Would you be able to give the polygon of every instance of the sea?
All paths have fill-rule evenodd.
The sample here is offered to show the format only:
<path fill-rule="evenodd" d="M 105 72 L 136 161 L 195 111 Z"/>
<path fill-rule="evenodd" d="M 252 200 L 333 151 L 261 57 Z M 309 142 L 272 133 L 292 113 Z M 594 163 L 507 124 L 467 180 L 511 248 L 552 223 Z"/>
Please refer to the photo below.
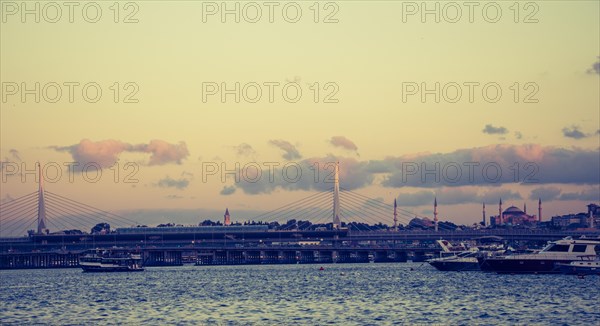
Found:
<path fill-rule="evenodd" d="M 84 273 L 79 269 L 9 270 L 0 271 L 0 325 L 432 325 L 600 325 L 600 276 L 587 276 L 583 279 L 570 275 L 502 275 L 480 272 L 441 272 L 423 263 L 376 264 L 274 265 L 150 267 L 138 273 Z"/>

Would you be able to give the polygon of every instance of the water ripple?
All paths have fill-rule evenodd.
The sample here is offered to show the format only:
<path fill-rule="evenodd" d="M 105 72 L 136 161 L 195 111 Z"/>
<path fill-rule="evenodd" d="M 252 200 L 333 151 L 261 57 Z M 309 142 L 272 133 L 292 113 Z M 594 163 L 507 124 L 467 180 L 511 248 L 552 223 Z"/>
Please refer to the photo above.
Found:
<path fill-rule="evenodd" d="M 396 264 L 328 265 L 323 272 L 315 265 L 216 266 L 148 268 L 144 273 L 83 274 L 80 270 L 48 270 L 0 271 L 0 325 L 46 324 L 59 325 L 119 324 L 236 325 L 326 325 L 330 324 L 363 325 L 454 324 L 458 325 L 531 324 L 600 325 L 600 312 L 597 304 L 600 287 L 600 277 L 588 277 L 584 279 L 562 275 L 502 275 L 475 272 L 445 273 L 415 264 Z"/>

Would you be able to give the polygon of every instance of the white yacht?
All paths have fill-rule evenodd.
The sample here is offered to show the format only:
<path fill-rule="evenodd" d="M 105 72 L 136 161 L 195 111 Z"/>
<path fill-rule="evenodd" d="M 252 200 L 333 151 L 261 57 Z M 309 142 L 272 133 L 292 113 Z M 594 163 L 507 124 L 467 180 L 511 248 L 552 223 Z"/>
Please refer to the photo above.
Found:
<path fill-rule="evenodd" d="M 479 260 L 481 269 L 485 271 L 491 271 L 499 273 L 560 273 L 560 269 L 558 264 L 569 264 L 574 261 L 580 261 L 582 258 L 596 256 L 600 254 L 600 239 L 573 239 L 568 237 L 561 240 L 551 242 L 543 249 L 536 253 L 516 254 L 494 257 L 480 257 Z"/>

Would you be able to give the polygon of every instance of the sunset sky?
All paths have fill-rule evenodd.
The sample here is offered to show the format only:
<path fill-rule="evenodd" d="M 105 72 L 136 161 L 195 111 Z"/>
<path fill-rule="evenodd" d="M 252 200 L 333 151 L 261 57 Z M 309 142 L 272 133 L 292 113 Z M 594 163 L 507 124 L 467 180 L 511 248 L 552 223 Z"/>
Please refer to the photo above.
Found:
<path fill-rule="evenodd" d="M 234 221 L 243 221 L 332 186 L 321 180 L 329 174 L 326 163 L 340 161 L 341 187 L 390 204 L 397 198 L 399 206 L 418 215 L 431 216 L 434 196 L 438 196 L 440 219 L 468 225 L 481 220 L 481 203 L 485 201 L 489 215 L 496 213 L 499 197 L 509 206 L 537 208 L 537 198 L 544 200 L 544 217 L 586 210 L 585 204 L 600 202 L 600 6 L 598 1 L 540 1 L 513 7 L 514 2 L 497 2 L 483 14 L 484 1 L 475 6 L 471 23 L 468 8 L 461 4 L 462 15 L 452 24 L 456 11 L 440 1 L 440 23 L 431 15 L 421 16 L 420 2 L 384 1 L 339 1 L 314 7 L 313 2 L 277 2 L 270 23 L 268 6 L 256 1 L 263 14 L 252 23 L 257 10 L 240 1 L 240 23 L 231 14 L 221 18 L 221 2 L 159 1 L 121 2 L 117 16 L 111 2 L 98 2 L 103 15 L 93 24 L 95 7 L 82 14 L 83 3 L 75 8 L 71 23 L 68 8 L 59 0 L 62 15 L 55 24 L 56 8 L 40 8 L 40 23 L 31 15 L 21 16 L 20 8 L 2 3 L 0 38 L 0 77 L 2 94 L 0 116 L 1 199 L 3 203 L 37 190 L 33 175 L 20 176 L 22 166 L 33 171 L 36 162 L 61 165 L 63 175 L 46 184 L 47 190 L 146 224 L 169 222 L 195 224 L 204 219 L 220 220 L 227 206 Z M 234 169 L 237 161 L 241 167 L 254 162 L 268 170 L 264 163 L 279 165 L 271 183 L 266 170 L 254 184 L 245 178 L 221 180 L 221 173 L 206 175 L 207 166 Z M 99 182 L 85 181 L 80 168 L 91 162 L 103 168 Z M 297 183 L 282 178 L 281 167 L 291 162 L 303 171 Z M 433 167 L 439 162 L 439 181 L 432 175 L 406 174 L 408 168 Z M 222 86 L 233 90 L 240 83 L 239 104 L 231 93 L 222 100 Z M 71 183 L 64 163 L 79 162 Z M 439 102 L 433 93 L 422 96 L 422 86 L 432 91 L 439 82 Z M 500 168 L 503 176 L 495 177 L 494 169 L 482 172 L 485 165 Z M 314 181 L 315 162 L 320 169 L 319 182 Z M 281 94 L 284 85 L 293 83 L 286 97 Z M 137 182 L 122 182 L 132 171 Z M 272 102 L 266 85 L 275 85 Z M 469 179 L 468 164 L 474 164 L 474 176 Z M 258 84 L 263 96 L 254 102 Z M 39 83 L 39 104 L 36 100 L 35 82 Z M 462 167 L 462 176 L 455 177 L 456 166 Z M 88 86 L 87 100 L 82 94 L 83 85 Z M 74 88 L 72 102 L 67 84 Z M 469 84 L 475 90 L 469 100 Z M 302 92 L 294 103 L 298 86 Z M 96 85 L 103 93 L 96 97 Z M 52 164 L 48 177 L 56 172 Z"/>

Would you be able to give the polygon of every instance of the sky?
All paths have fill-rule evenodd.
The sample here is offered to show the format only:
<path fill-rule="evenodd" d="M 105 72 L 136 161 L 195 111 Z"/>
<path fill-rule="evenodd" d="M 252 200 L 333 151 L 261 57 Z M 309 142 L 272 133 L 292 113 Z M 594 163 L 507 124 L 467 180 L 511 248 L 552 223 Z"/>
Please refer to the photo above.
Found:
<path fill-rule="evenodd" d="M 501 197 L 505 205 L 536 207 L 538 198 L 544 202 L 543 217 L 585 211 L 587 203 L 600 201 L 600 4 L 596 1 L 475 2 L 472 7 L 464 2 L 413 2 L 407 1 L 259 2 L 208 2 L 182 1 L 82 2 L 25 2 L 2 1 L 0 39 L 0 158 L 3 162 L 0 198 L 4 204 L 38 189 L 34 173 L 38 161 L 45 172 L 47 190 L 149 225 L 164 222 L 195 224 L 204 219 L 220 220 L 227 206 L 234 221 L 243 221 L 330 188 L 331 163 L 339 161 L 341 187 L 391 205 L 396 198 L 399 206 L 417 215 L 431 217 L 434 196 L 438 198 L 440 219 L 468 225 L 481 220 L 481 205 L 485 202 L 491 215 Z"/>

